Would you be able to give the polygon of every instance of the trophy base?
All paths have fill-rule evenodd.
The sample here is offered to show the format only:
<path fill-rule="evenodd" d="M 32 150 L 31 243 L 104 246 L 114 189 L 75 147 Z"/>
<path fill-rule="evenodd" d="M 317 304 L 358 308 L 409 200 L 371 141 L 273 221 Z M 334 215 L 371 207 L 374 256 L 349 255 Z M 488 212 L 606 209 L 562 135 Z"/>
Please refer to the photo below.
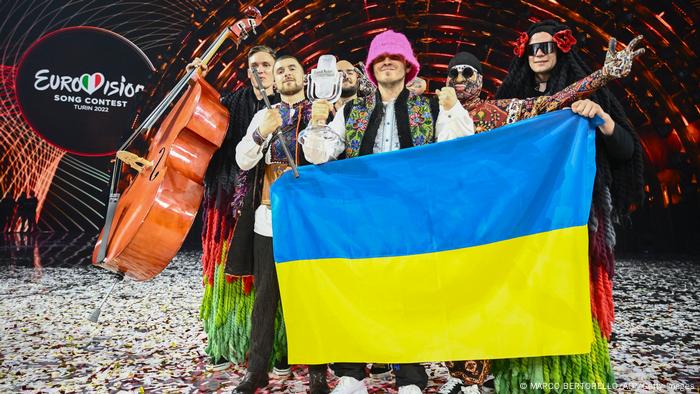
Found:
<path fill-rule="evenodd" d="M 303 145 L 308 142 L 312 143 L 319 143 L 319 141 L 324 141 L 324 144 L 336 144 L 342 141 L 341 139 L 329 126 L 325 125 L 323 126 L 312 126 L 308 127 L 302 131 L 299 135 L 299 142 Z"/>

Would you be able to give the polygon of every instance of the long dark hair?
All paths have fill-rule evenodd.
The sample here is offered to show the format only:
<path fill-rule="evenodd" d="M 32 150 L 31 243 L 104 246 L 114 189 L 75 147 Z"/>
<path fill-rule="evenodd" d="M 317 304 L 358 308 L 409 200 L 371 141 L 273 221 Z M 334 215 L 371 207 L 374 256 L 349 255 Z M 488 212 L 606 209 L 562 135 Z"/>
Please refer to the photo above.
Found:
<path fill-rule="evenodd" d="M 641 204 L 643 196 L 643 162 L 641 145 L 632 125 L 621 104 L 612 94 L 608 88 L 604 86 L 589 98 L 597 103 L 612 117 L 614 121 L 625 129 L 633 136 L 635 143 L 633 158 L 624 162 L 615 162 L 607 156 L 599 134 L 597 141 L 597 148 L 599 153 L 597 157 L 598 175 L 595 188 L 600 189 L 599 181 L 611 188 L 612 202 L 615 213 L 619 215 L 626 214 L 631 204 Z M 557 62 L 550 75 L 545 94 L 552 94 L 563 89 L 572 83 L 591 74 L 592 70 L 583 60 L 578 52 L 578 48 L 575 44 L 569 52 L 565 53 L 557 48 Z M 535 75 L 528 64 L 528 55 L 520 57 L 515 57 L 510 65 L 508 74 L 496 93 L 496 98 L 526 98 L 535 96 L 540 94 L 535 90 Z M 539 32 L 546 32 L 552 35 L 570 27 L 553 20 L 545 20 L 534 24 L 527 30 L 528 38 Z"/>

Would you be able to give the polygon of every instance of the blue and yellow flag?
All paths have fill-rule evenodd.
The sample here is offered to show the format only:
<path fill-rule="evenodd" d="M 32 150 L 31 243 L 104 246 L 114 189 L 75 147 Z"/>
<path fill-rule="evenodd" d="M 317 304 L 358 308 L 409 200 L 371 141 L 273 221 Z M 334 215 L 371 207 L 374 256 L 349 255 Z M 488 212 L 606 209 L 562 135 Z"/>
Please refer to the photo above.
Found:
<path fill-rule="evenodd" d="M 317 364 L 329 362 L 385 362 L 394 363 L 501 358 L 588 353 L 592 339 L 588 263 L 588 221 L 595 170 L 595 123 L 566 110 L 540 116 L 486 133 L 432 145 L 300 168 L 300 178 L 285 174 L 272 188 L 274 251 L 287 332 L 290 364 Z"/>

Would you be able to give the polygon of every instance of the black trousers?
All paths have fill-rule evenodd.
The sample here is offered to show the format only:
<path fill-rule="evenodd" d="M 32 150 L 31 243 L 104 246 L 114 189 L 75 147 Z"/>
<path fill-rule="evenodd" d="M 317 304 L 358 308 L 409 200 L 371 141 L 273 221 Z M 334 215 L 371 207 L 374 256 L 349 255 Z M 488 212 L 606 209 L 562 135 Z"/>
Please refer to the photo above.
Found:
<path fill-rule="evenodd" d="M 249 351 L 248 372 L 268 374 L 274 339 L 274 327 L 276 312 L 280 298 L 279 287 L 274 260 L 272 238 L 255 233 L 253 243 L 254 261 L 253 270 L 255 285 L 255 299 L 251 319 L 251 342 Z M 309 366 L 310 372 L 325 372 L 327 368 L 326 364 Z"/>
<path fill-rule="evenodd" d="M 428 378 L 427 374 L 423 365 L 415 363 L 416 364 L 394 364 L 393 366 L 396 379 L 396 386 L 399 387 L 410 385 L 416 385 L 422 390 L 426 389 Z M 365 378 L 365 363 L 336 363 L 332 366 L 337 377 L 348 376 L 361 380 Z"/>
<path fill-rule="evenodd" d="M 248 371 L 256 373 L 268 373 L 274 338 L 274 327 L 276 311 L 280 297 L 273 255 L 272 238 L 260 235 L 254 233 L 253 248 L 254 260 L 253 269 L 255 288 L 255 297 L 251 319 L 251 340 L 249 352 Z"/>

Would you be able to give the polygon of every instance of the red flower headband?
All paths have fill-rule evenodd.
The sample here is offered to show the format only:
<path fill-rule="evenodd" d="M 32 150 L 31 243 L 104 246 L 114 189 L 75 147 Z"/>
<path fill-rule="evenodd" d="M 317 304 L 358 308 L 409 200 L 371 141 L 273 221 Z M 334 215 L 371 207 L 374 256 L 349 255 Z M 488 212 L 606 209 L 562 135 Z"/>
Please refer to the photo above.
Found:
<path fill-rule="evenodd" d="M 566 29 L 558 32 L 553 35 L 553 40 L 561 51 L 567 54 L 577 42 L 570 29 Z M 525 54 L 526 47 L 529 40 L 529 36 L 526 32 L 522 32 L 516 41 L 511 42 L 513 45 L 513 52 L 516 56 L 521 57 Z"/>
<path fill-rule="evenodd" d="M 521 57 L 525 53 L 525 49 L 529 40 L 528 34 L 525 32 L 521 32 L 517 40 L 512 42 L 513 46 L 513 52 L 516 56 Z"/>
<path fill-rule="evenodd" d="M 553 40 L 557 45 L 560 50 L 565 53 L 568 53 L 571 49 L 577 42 L 576 38 L 572 34 L 571 29 L 567 29 L 558 32 L 553 35 Z"/>

